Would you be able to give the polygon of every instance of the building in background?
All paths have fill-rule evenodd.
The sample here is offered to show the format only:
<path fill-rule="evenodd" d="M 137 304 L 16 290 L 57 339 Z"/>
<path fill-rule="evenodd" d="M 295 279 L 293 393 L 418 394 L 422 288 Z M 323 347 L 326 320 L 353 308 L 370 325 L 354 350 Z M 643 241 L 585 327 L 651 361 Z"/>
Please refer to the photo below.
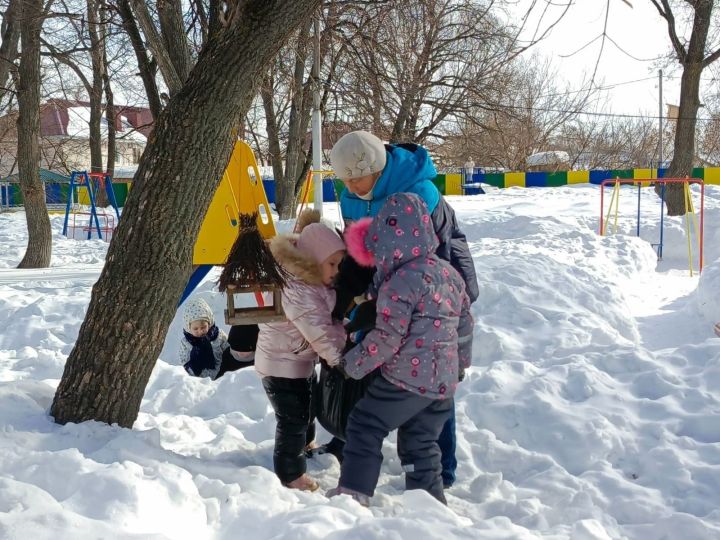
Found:
<path fill-rule="evenodd" d="M 545 171 L 552 172 L 569 170 L 570 166 L 570 161 L 568 153 L 564 151 L 546 151 L 533 154 L 525 158 L 527 172 L 540 171 Z"/>
<path fill-rule="evenodd" d="M 88 102 L 63 99 L 52 99 L 41 105 L 40 118 L 40 134 L 41 168 L 63 175 L 67 175 L 74 170 L 90 170 L 90 135 L 89 130 L 90 106 Z M 132 178 L 153 127 L 150 110 L 142 107 L 115 106 L 116 154 L 115 160 L 116 178 L 121 179 Z M 4 178 L 17 172 L 17 130 L 16 126 L 18 113 L 15 111 L 0 118 L 0 178 Z M 101 128 L 103 164 L 107 165 L 107 121 L 103 113 Z"/>

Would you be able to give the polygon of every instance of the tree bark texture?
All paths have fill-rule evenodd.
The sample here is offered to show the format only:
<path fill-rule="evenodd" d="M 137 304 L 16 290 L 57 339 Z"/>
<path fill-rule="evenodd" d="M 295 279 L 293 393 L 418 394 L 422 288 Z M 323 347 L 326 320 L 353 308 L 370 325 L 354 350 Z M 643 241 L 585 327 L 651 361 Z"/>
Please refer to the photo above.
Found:
<path fill-rule="evenodd" d="M 321 0 L 251 0 L 239 4 L 242 12 L 220 31 L 210 37 L 187 81 L 160 115 L 141 160 L 123 215 L 107 253 L 105 266 L 96 285 L 77 342 L 68 359 L 51 408 L 51 415 L 60 423 L 95 420 L 131 428 L 137 416 L 144 391 L 191 270 L 194 241 L 234 146 L 236 127 L 249 107 L 255 92 L 254 83 L 292 31 L 314 11 Z"/>
<path fill-rule="evenodd" d="M 158 118 L 162 107 L 155 77 L 156 69 L 148 57 L 146 48 L 129 4 L 128 0 L 117 0 L 116 7 L 118 12 L 122 20 L 122 25 L 124 30 L 128 35 L 138 63 L 139 73 L 143 83 L 148 101 L 150 111 L 154 120 Z"/>
<path fill-rule="evenodd" d="M 40 125 L 40 35 L 42 24 L 42 0 L 22 0 L 20 15 L 22 21 L 21 28 L 21 53 L 17 88 L 19 111 L 17 124 L 18 138 L 18 165 L 20 186 L 23 195 L 28 229 L 28 245 L 25 255 L 19 264 L 18 268 L 42 268 L 50 266 L 52 242 L 51 228 L 45 200 L 45 191 L 39 175 L 40 151 L 39 147 Z"/>
<path fill-rule="evenodd" d="M 7 8 L 3 16 L 2 25 L 2 42 L 0 46 L 0 99 L 4 96 L 8 84 L 13 63 L 16 59 L 18 54 L 18 45 L 20 37 L 20 26 L 17 20 L 22 0 L 10 0 Z"/>
<path fill-rule="evenodd" d="M 182 9 L 180 0 L 157 0 L 157 6 L 162 36 L 165 46 L 179 79 L 181 84 L 186 80 L 192 67 L 192 59 L 188 41 L 184 25 Z"/>

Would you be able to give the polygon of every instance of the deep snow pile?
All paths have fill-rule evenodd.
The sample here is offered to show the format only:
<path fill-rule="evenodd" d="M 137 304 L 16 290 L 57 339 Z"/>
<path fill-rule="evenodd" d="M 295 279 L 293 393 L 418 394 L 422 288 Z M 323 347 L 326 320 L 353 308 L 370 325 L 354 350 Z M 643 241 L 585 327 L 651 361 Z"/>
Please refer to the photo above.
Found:
<path fill-rule="evenodd" d="M 99 241 L 71 241 L 55 235 L 53 264 L 86 275 L 33 281 L 11 274 L 25 247 L 24 214 L 0 214 L 0 426 L 0 538 L 352 538 L 544 538 L 601 539 L 720 538 L 720 342 L 710 327 L 720 312 L 720 189 L 709 186 L 706 204 L 706 269 L 700 279 L 688 276 L 687 247 L 680 219 L 666 221 L 664 259 L 659 264 L 652 246 L 659 236 L 657 200 L 644 189 L 641 236 L 598 236 L 598 187 L 570 186 L 561 188 L 494 191 L 484 196 L 449 198 L 468 237 L 478 270 L 481 298 L 472 308 L 476 319 L 474 365 L 458 393 L 458 483 L 448 491 L 449 509 L 422 493 L 405 491 L 392 435 L 384 447 L 385 460 L 378 490 L 369 510 L 344 497 L 334 499 L 283 489 L 271 471 L 275 420 L 256 374 L 250 370 L 231 373 L 215 382 L 190 378 L 173 361 L 180 333 L 181 314 L 173 321 L 133 431 L 92 423 L 58 426 L 46 414 L 84 315 L 92 283 L 87 274 L 101 269 L 106 245 Z M 324 490 L 335 485 L 339 469 L 333 457 L 320 455 L 308 465 Z M 633 189 L 624 191 L 619 223 L 620 231 L 635 231 Z M 193 293 L 208 300 L 220 320 L 225 300 L 212 289 L 215 272 Z M 62 226 L 60 216 L 51 217 L 56 233 Z M 328 203 L 327 215 L 336 216 L 336 208 Z"/>

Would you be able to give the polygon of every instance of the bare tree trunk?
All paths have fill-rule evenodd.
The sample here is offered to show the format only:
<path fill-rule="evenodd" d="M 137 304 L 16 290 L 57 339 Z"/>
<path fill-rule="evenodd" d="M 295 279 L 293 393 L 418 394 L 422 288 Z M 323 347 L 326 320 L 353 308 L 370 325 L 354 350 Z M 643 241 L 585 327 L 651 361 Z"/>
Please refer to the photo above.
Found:
<path fill-rule="evenodd" d="M 162 38 L 155 27 L 145 2 L 140 0 L 129 0 L 134 12 L 139 26 L 141 28 L 147 42 L 148 47 L 157 62 L 171 96 L 172 96 L 181 89 L 183 82 L 177 72 Z"/>
<path fill-rule="evenodd" d="M 273 175 L 275 190 L 275 201 L 276 209 L 279 213 L 278 191 L 278 187 L 284 178 L 282 154 L 280 143 L 280 135 L 273 98 L 274 90 L 274 78 L 271 71 L 264 77 L 260 92 L 265 114 L 265 121 L 270 162 L 273 170 Z"/>
<path fill-rule="evenodd" d="M 18 268 L 42 268 L 50 266 L 52 242 L 51 227 L 47 210 L 44 187 L 40 180 L 39 171 L 40 152 L 39 147 L 40 125 L 40 38 L 42 23 L 42 0 L 22 0 L 20 14 L 22 22 L 21 29 L 21 53 L 17 89 L 19 109 L 18 124 L 18 163 L 20 187 L 23 195 L 28 228 L 28 246 L 25 255 L 19 264 Z"/>
<path fill-rule="evenodd" d="M 250 0 L 231 4 L 236 12 L 228 14 L 226 27 L 210 37 L 187 81 L 161 114 L 143 155 L 121 220 L 107 254 L 105 267 L 93 290 L 92 298 L 75 347 L 69 357 L 50 412 L 58 423 L 94 420 L 131 427 L 137 416 L 144 391 L 176 309 L 176 305 L 191 272 L 193 244 L 234 145 L 234 130 L 248 109 L 255 92 L 254 83 L 292 31 L 316 9 L 321 0 Z"/>
<path fill-rule="evenodd" d="M 17 21 L 17 17 L 20 9 L 22 0 L 10 0 L 7 8 L 3 16 L 2 25 L 2 43 L 0 46 L 0 99 L 4 96 L 13 64 L 18 54 L 18 46 L 20 35 L 20 26 Z"/>
<path fill-rule="evenodd" d="M 668 24 L 668 32 L 677 57 L 683 67 L 677 125 L 674 142 L 674 154 L 665 177 L 685 177 L 691 175 L 695 154 L 695 135 L 697 120 L 697 113 L 700 105 L 699 96 L 700 79 L 703 69 L 720 57 L 720 50 L 716 50 L 706 57 L 707 40 L 713 14 L 714 0 L 697 0 L 690 3 L 694 12 L 691 35 L 686 49 L 676 32 L 674 15 L 670 3 L 666 0 L 651 0 Z M 668 215 L 673 216 L 686 214 L 685 202 L 682 185 L 667 185 L 665 192 L 665 199 Z M 662 186 L 656 185 L 655 190 L 659 194 Z"/>
<path fill-rule="evenodd" d="M 105 116 L 107 124 L 107 164 L 105 171 L 113 178 L 117 151 L 116 136 L 116 124 L 117 115 L 114 104 L 114 95 L 112 89 L 108 65 L 106 40 L 107 34 L 107 27 L 105 24 L 101 29 L 101 39 L 103 43 L 102 52 L 102 79 L 106 103 Z M 105 6 L 100 9 L 101 20 L 107 21 L 109 13 Z"/>
<path fill-rule="evenodd" d="M 103 168 L 102 151 L 101 121 L 102 117 L 103 79 L 103 50 L 104 45 L 99 36 L 99 28 L 98 3 L 94 0 L 87 0 L 88 31 L 91 45 L 92 77 L 92 86 L 88 88 L 90 104 L 89 135 L 91 166 L 91 172 L 101 172 Z"/>
<path fill-rule="evenodd" d="M 92 70 L 92 78 L 91 85 L 88 89 L 90 105 L 89 132 L 91 172 L 103 172 L 103 143 L 101 126 L 103 114 L 102 104 L 103 94 L 103 80 L 106 69 L 104 65 L 104 55 L 105 42 L 102 38 L 103 33 L 99 20 L 99 2 L 95 0 L 87 0 L 88 31 L 91 47 L 90 51 Z M 109 203 L 104 190 L 97 189 L 95 196 L 95 202 L 98 207 L 105 207 Z"/>
<path fill-rule="evenodd" d="M 196 15 L 200 26 L 202 38 L 202 42 L 201 47 L 204 47 L 207 42 L 208 37 L 209 33 L 209 19 L 207 11 L 203 0 L 191 0 L 191 7 Z"/>
<path fill-rule="evenodd" d="M 221 18 L 223 0 L 210 0 L 209 4 L 208 15 L 209 20 L 208 31 L 208 38 L 214 34 L 222 29 Z"/>
<path fill-rule="evenodd" d="M 192 67 L 192 60 L 184 25 L 181 4 L 180 0 L 157 0 L 157 6 L 163 40 L 171 61 L 181 83 L 185 81 Z"/>
<path fill-rule="evenodd" d="M 118 0 L 116 6 L 122 21 L 123 28 L 128 35 L 137 59 L 140 76 L 143 82 L 150 109 L 153 119 L 157 119 L 162 109 L 159 93 L 155 77 L 156 68 L 148 57 L 147 52 L 135 19 L 132 13 L 128 0 Z"/>
<path fill-rule="evenodd" d="M 664 176 L 671 178 L 683 178 L 692 174 L 693 163 L 695 154 L 696 120 L 700 103 L 699 96 L 700 78 L 702 71 L 702 62 L 685 65 L 682 76 L 680 102 L 678 119 L 674 142 L 674 154 L 668 170 Z M 665 198 L 668 216 L 678 216 L 683 215 L 687 212 L 682 184 L 666 185 Z M 654 188 L 658 192 L 662 188 L 658 185 Z"/>
<path fill-rule="evenodd" d="M 308 48 L 310 41 L 310 24 L 300 29 L 295 50 L 295 59 L 290 88 L 292 94 L 288 125 L 287 145 L 285 155 L 285 169 L 283 175 L 281 166 L 276 167 L 274 163 L 276 154 L 279 160 L 279 133 L 275 116 L 268 117 L 268 104 L 272 105 L 272 95 L 264 95 L 263 99 L 268 125 L 268 138 L 273 132 L 277 140 L 269 142 L 274 173 L 281 172 L 281 176 L 275 176 L 275 203 L 280 219 L 288 219 L 295 216 L 298 195 L 306 177 L 308 152 L 306 148 L 306 136 L 310 123 L 312 102 L 310 81 L 305 78 L 307 60 L 309 53 Z"/>

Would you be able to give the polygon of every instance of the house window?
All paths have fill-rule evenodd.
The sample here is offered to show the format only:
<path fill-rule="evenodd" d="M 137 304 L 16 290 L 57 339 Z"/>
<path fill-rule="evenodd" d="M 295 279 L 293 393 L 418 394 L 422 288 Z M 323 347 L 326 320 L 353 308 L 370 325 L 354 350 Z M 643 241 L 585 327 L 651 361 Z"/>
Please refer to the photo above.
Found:
<path fill-rule="evenodd" d="M 140 160 L 140 158 L 142 154 L 142 150 L 139 148 L 134 148 L 132 149 L 133 155 L 133 164 L 138 164 Z"/>

